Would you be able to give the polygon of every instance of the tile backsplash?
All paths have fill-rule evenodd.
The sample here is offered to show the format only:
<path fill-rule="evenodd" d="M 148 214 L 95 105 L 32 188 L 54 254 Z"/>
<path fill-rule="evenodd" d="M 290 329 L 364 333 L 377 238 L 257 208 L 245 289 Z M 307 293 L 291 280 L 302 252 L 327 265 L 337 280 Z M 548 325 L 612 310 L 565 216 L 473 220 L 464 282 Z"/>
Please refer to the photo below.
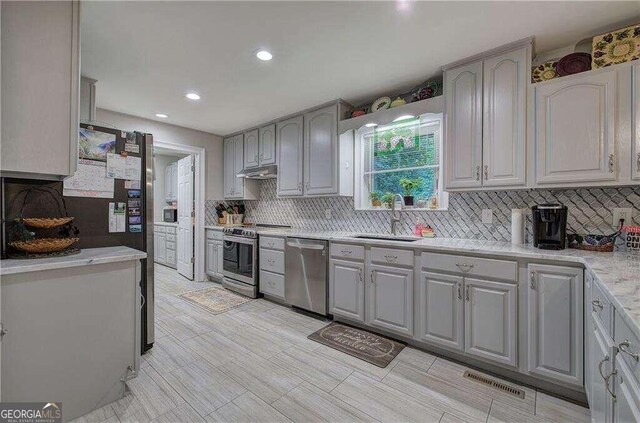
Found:
<path fill-rule="evenodd" d="M 494 191 L 459 193 L 450 193 L 448 211 L 403 211 L 398 233 L 410 234 L 418 219 L 434 228 L 438 236 L 443 237 L 509 241 L 511 228 L 511 208 L 527 208 L 540 203 L 562 203 L 569 208 L 568 232 L 609 234 L 616 231 L 612 227 L 612 207 L 633 207 L 635 224 L 640 224 L 640 187 L 622 187 L 618 188 L 605 188 L 545 190 Z M 260 181 L 260 200 L 243 202 L 247 208 L 245 220 L 257 223 L 290 225 L 297 228 L 313 230 L 390 233 L 389 211 L 355 211 L 353 197 L 326 197 L 297 199 L 276 197 L 276 179 Z M 214 201 L 208 201 L 206 207 L 207 224 L 215 223 Z M 481 220 L 481 209 L 493 209 L 493 224 L 483 224 Z M 531 214 L 528 213 L 526 225 L 527 242 L 531 242 Z M 331 209 L 331 218 L 327 219 L 324 212 Z"/>

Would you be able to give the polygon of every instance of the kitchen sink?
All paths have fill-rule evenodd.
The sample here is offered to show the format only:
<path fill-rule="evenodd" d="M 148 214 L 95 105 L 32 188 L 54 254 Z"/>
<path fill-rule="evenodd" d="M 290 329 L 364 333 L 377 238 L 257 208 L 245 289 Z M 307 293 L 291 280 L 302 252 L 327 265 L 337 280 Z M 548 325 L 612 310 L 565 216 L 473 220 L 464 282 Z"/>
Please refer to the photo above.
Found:
<path fill-rule="evenodd" d="M 421 239 L 420 237 L 408 236 L 393 236 L 377 235 L 373 234 L 371 235 L 357 235 L 352 237 L 355 238 L 364 239 L 381 240 L 390 241 L 409 242 L 413 242 L 417 241 Z"/>

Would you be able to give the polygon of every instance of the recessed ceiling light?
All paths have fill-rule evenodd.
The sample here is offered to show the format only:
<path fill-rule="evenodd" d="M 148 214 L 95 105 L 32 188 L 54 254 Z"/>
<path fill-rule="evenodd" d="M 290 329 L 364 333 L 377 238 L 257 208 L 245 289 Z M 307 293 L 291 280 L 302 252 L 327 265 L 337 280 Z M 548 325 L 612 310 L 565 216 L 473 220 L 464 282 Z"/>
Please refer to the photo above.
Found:
<path fill-rule="evenodd" d="M 186 97 L 191 100 L 200 100 L 201 97 L 196 93 L 188 93 L 187 95 L 186 93 Z"/>
<path fill-rule="evenodd" d="M 168 118 L 168 115 L 166 114 L 160 113 L 156 113 L 155 116 L 159 118 Z"/>
<path fill-rule="evenodd" d="M 410 115 L 403 115 L 393 120 L 393 122 L 397 122 L 400 121 L 414 118 L 416 116 Z"/>
<path fill-rule="evenodd" d="M 377 123 L 376 123 L 368 123 L 364 125 L 368 128 L 379 126 L 378 125 Z"/>
<path fill-rule="evenodd" d="M 260 50 L 256 52 L 256 57 L 261 60 L 264 61 L 268 61 L 272 59 L 273 57 L 273 55 L 268 51 L 264 50 Z"/>

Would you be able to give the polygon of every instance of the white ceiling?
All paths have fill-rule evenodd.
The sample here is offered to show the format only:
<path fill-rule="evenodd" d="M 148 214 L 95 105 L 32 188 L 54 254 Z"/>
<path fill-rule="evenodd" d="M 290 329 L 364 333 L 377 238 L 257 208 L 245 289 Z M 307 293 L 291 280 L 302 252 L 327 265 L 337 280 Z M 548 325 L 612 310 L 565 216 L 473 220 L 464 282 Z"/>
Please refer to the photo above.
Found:
<path fill-rule="evenodd" d="M 440 66 L 533 34 L 536 38 L 536 51 L 542 52 L 562 47 L 598 33 L 640 20 L 640 2 L 398 2 L 267 2 L 89 2 L 82 3 L 82 75 L 97 79 L 97 103 L 99 107 L 223 135 L 338 98 L 357 104 L 383 94 L 409 88 L 439 73 Z M 274 54 L 272 62 L 259 62 L 252 53 L 259 48 L 266 48 Z M 199 102 L 188 101 L 183 95 L 192 90 L 203 96 Z M 154 115 L 159 112 L 169 114 L 169 119 L 158 119 Z"/>

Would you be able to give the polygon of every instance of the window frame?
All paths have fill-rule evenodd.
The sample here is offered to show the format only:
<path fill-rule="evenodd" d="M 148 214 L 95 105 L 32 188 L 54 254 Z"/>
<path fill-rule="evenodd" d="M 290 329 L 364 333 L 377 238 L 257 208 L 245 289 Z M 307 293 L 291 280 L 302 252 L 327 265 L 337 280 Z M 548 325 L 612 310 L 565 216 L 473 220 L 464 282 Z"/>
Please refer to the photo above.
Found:
<path fill-rule="evenodd" d="M 437 121 L 439 125 L 438 133 L 439 157 L 437 165 L 427 165 L 393 170 L 371 171 L 364 171 L 367 167 L 367 149 L 365 145 L 365 138 L 374 134 L 375 127 L 371 128 L 363 127 L 355 132 L 355 157 L 354 169 L 355 173 L 354 190 L 354 209 L 361 211 L 390 211 L 384 206 L 375 208 L 370 204 L 369 197 L 369 184 L 367 180 L 375 174 L 398 172 L 409 170 L 431 169 L 438 168 L 438 183 L 437 187 L 439 202 L 439 208 L 435 209 L 427 207 L 423 208 L 414 207 L 404 208 L 406 210 L 426 212 L 435 211 L 443 211 L 448 210 L 448 193 L 444 191 L 443 179 L 444 177 L 444 141 L 443 124 L 444 122 L 442 113 L 426 113 L 419 115 L 421 120 L 421 126 L 424 123 Z M 390 123 L 382 126 L 387 126 L 394 123 Z"/>

